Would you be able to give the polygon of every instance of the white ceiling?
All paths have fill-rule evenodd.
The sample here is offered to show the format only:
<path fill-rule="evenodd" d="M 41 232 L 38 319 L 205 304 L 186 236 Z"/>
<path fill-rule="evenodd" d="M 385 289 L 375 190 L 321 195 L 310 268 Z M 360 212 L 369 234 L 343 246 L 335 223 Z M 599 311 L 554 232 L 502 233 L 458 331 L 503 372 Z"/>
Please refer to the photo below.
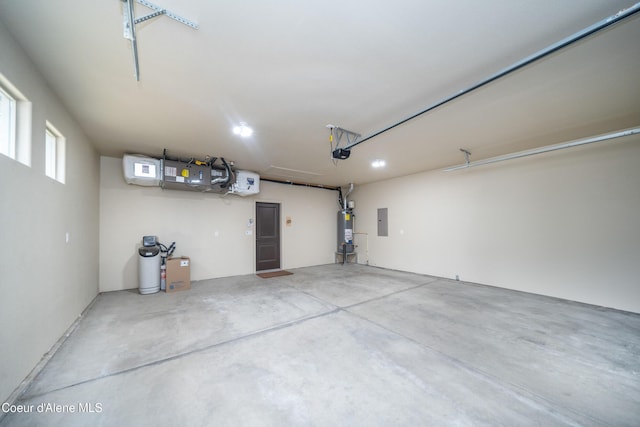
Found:
<path fill-rule="evenodd" d="M 130 42 L 123 38 L 123 3 L 118 0 L 89 1 L 0 0 L 0 17 L 102 155 L 119 156 L 126 152 L 161 156 L 164 148 L 173 155 L 202 158 L 208 155 L 234 160 L 238 168 L 257 171 L 261 176 L 329 185 L 360 184 L 463 163 L 464 157 L 459 148 L 470 149 L 474 160 L 640 125 L 640 13 L 635 16 L 446 105 L 353 148 L 350 159 L 334 164 L 329 155 L 329 123 L 367 136 L 477 82 L 503 68 L 567 36 L 634 4 L 633 0 L 458 0 L 389 0 L 258 1 L 152 0 L 158 5 L 199 24 L 199 31 L 162 16 L 137 25 L 141 81 L 135 81 Z M 255 129 L 254 136 L 243 140 L 232 134 L 231 128 L 242 120 Z M 378 157 L 387 160 L 383 170 L 373 170 L 369 163 Z M 153 11 L 139 4 L 134 5 L 138 18 Z"/>

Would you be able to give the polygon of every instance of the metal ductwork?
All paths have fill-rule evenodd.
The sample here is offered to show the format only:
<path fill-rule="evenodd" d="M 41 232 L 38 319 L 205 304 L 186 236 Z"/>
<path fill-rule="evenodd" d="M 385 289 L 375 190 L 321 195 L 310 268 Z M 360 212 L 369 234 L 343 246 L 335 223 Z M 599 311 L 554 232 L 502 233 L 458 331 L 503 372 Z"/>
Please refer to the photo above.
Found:
<path fill-rule="evenodd" d="M 349 189 L 343 198 L 343 209 L 345 209 L 346 210 L 348 206 L 348 196 L 350 195 L 354 188 L 354 184 L 352 183 L 349 184 Z"/>

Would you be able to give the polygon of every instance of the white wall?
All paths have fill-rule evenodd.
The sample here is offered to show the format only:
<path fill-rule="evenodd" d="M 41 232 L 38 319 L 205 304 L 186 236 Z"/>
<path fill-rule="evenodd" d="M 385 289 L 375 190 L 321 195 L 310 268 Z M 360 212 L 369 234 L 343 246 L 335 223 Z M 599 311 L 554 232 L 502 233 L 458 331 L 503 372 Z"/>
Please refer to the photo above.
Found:
<path fill-rule="evenodd" d="M 0 154 L 0 326 L 0 403 L 5 400 L 98 293 L 98 231 L 99 157 L 93 147 L 2 24 L 0 22 L 0 72 L 16 86 L 32 103 L 31 166 L 26 166 Z M 50 121 L 66 138 L 66 185 L 45 176 L 44 144 L 46 119 Z M 64 238 L 68 231 L 70 239 L 67 244 Z"/>
<path fill-rule="evenodd" d="M 177 247 L 175 254 L 191 257 L 191 279 L 196 280 L 255 273 L 255 225 L 248 222 L 255 218 L 255 201 L 281 202 L 281 233 L 282 269 L 332 263 L 336 230 L 337 192 L 328 190 L 261 182 L 259 195 L 243 197 L 233 195 L 223 196 L 217 194 L 169 190 L 125 184 L 121 158 L 101 157 L 100 225 L 100 291 L 138 288 L 138 250 L 143 235 L 157 235 L 161 242 L 167 244 L 175 240 Z M 291 217 L 291 226 L 285 225 L 286 217 Z M 252 235 L 245 234 L 248 229 Z"/>
<path fill-rule="evenodd" d="M 459 275 L 461 280 L 497 286 L 626 310 L 640 313 L 640 137 L 623 139 L 448 173 L 435 171 L 357 187 L 351 198 L 356 201 L 356 231 L 369 233 L 370 265 L 453 278 Z M 377 237 L 376 218 L 377 208 L 387 207 L 389 214 L 389 237 Z M 360 254 L 364 253 L 364 236 L 356 236 Z"/>

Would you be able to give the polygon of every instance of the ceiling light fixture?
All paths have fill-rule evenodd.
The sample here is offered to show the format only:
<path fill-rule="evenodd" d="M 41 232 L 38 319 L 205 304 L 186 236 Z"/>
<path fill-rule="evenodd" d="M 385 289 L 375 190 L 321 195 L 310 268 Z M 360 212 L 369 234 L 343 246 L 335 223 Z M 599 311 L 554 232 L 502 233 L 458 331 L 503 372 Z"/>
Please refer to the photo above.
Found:
<path fill-rule="evenodd" d="M 248 137 L 252 135 L 253 133 L 253 129 L 243 122 L 242 121 L 239 125 L 234 127 L 233 129 L 233 133 L 242 137 Z"/>
<path fill-rule="evenodd" d="M 377 159 L 373 161 L 371 165 L 374 168 L 381 168 L 385 166 L 386 164 L 387 163 L 383 160 L 381 159 Z"/>

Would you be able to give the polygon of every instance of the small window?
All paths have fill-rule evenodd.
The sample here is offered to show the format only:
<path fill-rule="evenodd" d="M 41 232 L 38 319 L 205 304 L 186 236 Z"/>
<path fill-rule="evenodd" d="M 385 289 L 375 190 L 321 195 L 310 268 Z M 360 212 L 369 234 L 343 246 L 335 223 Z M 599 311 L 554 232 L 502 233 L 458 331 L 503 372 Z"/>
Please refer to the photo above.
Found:
<path fill-rule="evenodd" d="M 16 112 L 16 100 L 4 90 L 5 89 L 0 85 L 0 153 L 13 159 L 15 159 L 15 148 Z"/>
<path fill-rule="evenodd" d="M 0 73 L 0 154 L 4 155 L 20 162 L 28 166 L 31 164 L 31 126 L 32 104 Z"/>
<path fill-rule="evenodd" d="M 45 136 L 45 171 L 46 175 L 62 183 L 65 183 L 65 152 L 66 140 L 64 137 L 52 124 L 47 121 L 46 123 Z"/>

